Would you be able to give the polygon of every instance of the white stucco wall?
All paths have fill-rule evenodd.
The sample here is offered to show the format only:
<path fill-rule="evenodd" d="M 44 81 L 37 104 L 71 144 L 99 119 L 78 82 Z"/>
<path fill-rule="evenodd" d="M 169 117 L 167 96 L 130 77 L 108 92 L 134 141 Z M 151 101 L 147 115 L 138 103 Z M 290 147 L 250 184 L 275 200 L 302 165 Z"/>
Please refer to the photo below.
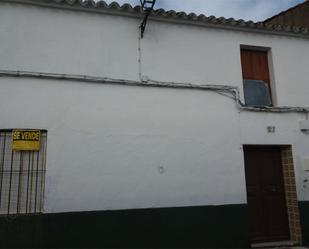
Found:
<path fill-rule="evenodd" d="M 299 200 L 309 200 L 309 192 L 303 186 L 303 180 L 309 176 L 303 169 L 303 158 L 309 156 L 309 137 L 299 131 L 298 122 L 306 117 L 302 114 L 280 114 L 239 112 L 232 100 L 212 92 L 192 90 L 106 85 L 81 82 L 1 77 L 0 82 L 0 128 L 40 128 L 48 130 L 48 140 L 45 207 L 46 212 L 198 205 L 212 205 L 246 203 L 246 193 L 242 144 L 281 144 L 293 146 Z M 122 79 L 139 80 L 139 73 L 155 80 L 207 84 L 230 85 L 237 86 L 242 93 L 242 79 L 240 59 L 240 45 L 271 47 L 273 85 L 275 89 L 275 97 L 278 105 L 309 106 L 309 88 L 306 70 L 309 63 L 309 40 L 297 38 L 230 31 L 150 21 L 145 37 L 141 42 L 141 64 L 139 65 L 138 19 L 73 11 L 0 3 L 0 70 L 22 70 L 53 73 L 82 74 Z M 276 134 L 267 134 L 267 125 L 276 126 Z M 164 167 L 164 172 L 159 173 L 159 167 Z"/>

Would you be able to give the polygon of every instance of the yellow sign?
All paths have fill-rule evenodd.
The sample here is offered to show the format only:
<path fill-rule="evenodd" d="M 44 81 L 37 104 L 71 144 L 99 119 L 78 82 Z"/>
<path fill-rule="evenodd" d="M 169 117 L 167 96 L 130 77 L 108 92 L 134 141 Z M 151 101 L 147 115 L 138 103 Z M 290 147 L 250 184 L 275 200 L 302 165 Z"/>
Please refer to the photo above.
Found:
<path fill-rule="evenodd" d="M 40 130 L 13 130 L 12 133 L 12 148 L 13 150 L 30 151 L 38 151 L 40 148 Z"/>

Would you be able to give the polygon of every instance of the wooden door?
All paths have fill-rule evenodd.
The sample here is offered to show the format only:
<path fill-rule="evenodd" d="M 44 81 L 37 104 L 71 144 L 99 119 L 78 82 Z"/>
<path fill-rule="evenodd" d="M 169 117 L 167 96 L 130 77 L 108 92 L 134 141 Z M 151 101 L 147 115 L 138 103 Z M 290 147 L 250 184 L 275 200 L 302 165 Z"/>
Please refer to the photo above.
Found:
<path fill-rule="evenodd" d="M 243 79 L 254 80 L 261 80 L 269 84 L 270 82 L 269 68 L 268 61 L 268 55 L 267 51 L 259 51 L 241 49 L 241 61 L 242 67 Z"/>
<path fill-rule="evenodd" d="M 245 146 L 244 149 L 247 196 L 249 212 L 250 231 L 251 243 L 289 240 L 289 230 L 283 179 L 283 174 L 281 158 L 281 152 L 280 147 L 268 146 Z"/>
<path fill-rule="evenodd" d="M 250 80 L 260 80 L 266 83 L 268 86 L 269 92 L 271 96 L 270 77 L 268 59 L 268 52 L 266 51 L 260 51 L 241 49 L 241 60 L 243 79 Z"/>

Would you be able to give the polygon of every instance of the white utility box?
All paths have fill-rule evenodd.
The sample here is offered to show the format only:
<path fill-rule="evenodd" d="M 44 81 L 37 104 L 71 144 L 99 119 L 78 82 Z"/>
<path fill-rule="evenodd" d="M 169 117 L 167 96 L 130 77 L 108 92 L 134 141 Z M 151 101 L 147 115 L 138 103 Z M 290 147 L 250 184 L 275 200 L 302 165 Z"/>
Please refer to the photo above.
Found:
<path fill-rule="evenodd" d="M 305 171 L 309 171 L 309 158 L 304 158 L 304 169 Z"/>
<path fill-rule="evenodd" d="M 300 123 L 300 130 L 305 132 L 309 132 L 309 120 L 301 120 Z"/>

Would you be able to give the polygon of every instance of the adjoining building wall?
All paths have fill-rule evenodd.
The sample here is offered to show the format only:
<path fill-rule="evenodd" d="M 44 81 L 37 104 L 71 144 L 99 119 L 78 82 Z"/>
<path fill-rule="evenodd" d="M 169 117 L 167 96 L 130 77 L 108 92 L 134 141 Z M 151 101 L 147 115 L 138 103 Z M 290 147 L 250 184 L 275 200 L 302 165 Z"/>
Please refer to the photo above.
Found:
<path fill-rule="evenodd" d="M 0 77 L 0 128 L 35 128 L 48 130 L 47 147 L 45 206 L 45 213 L 105 210 L 226 205 L 234 204 L 239 208 L 246 210 L 246 189 L 242 148 L 244 144 L 283 145 L 292 145 L 298 198 L 306 206 L 305 201 L 309 201 L 309 184 L 305 182 L 309 174 L 303 170 L 303 159 L 309 156 L 309 136 L 299 131 L 299 121 L 307 118 L 303 113 L 273 113 L 240 111 L 233 100 L 212 91 L 131 86 L 76 81 L 15 77 Z M 240 48 L 243 45 L 270 48 L 270 54 L 272 82 L 275 103 L 279 106 L 309 106 L 307 67 L 309 63 L 309 40 L 282 36 L 240 32 L 150 21 L 144 39 L 140 40 L 138 28 L 140 20 L 132 18 L 13 4 L 0 3 L 0 70 L 24 71 L 97 76 L 128 80 L 150 79 L 159 81 L 197 84 L 226 85 L 238 87 L 243 100 Z M 238 215 L 243 237 L 246 221 L 243 213 Z M 275 126 L 275 133 L 267 133 L 267 126 Z M 229 218 L 239 212 L 228 208 Z M 235 224 L 234 219 L 227 228 Z"/>
<path fill-rule="evenodd" d="M 270 24 L 282 25 L 286 25 L 302 27 L 309 27 L 309 17 L 308 19 L 309 13 L 309 1 L 306 0 L 304 3 L 300 4 L 299 5 L 292 8 L 266 20 L 265 19 L 265 23 Z"/>

